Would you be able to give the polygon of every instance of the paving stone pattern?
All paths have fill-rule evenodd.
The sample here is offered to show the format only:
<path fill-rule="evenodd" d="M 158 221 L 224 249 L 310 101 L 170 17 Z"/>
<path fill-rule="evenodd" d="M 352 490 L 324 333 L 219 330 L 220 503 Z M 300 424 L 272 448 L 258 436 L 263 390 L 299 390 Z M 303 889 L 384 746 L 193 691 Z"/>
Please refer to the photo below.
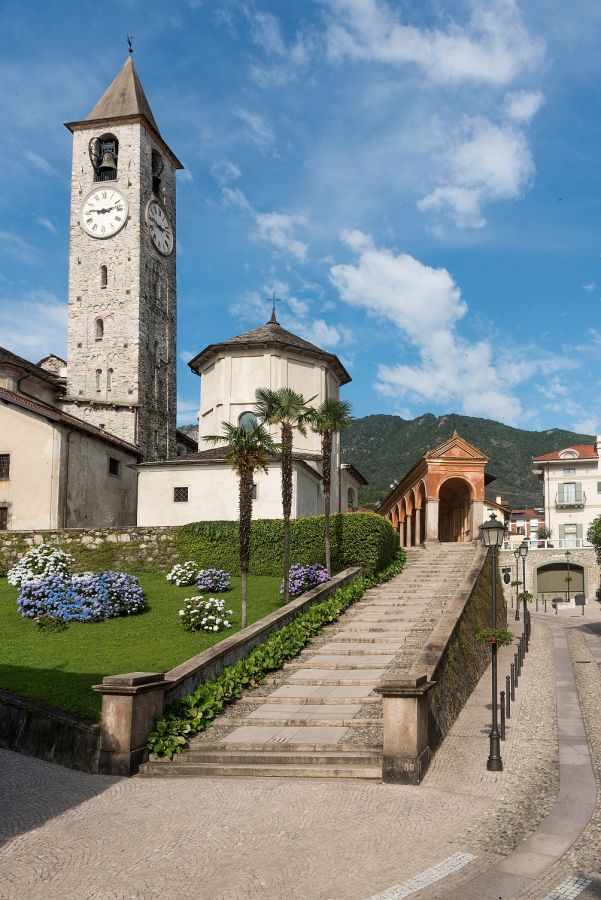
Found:
<path fill-rule="evenodd" d="M 283 775 L 313 777 L 339 777 L 381 778 L 382 729 L 382 698 L 372 691 L 385 672 L 408 670 L 448 602 L 452 599 L 477 553 L 472 545 L 453 544 L 409 549 L 407 564 L 401 575 L 371 590 L 307 646 L 300 655 L 272 677 L 262 689 L 248 692 L 221 716 L 208 731 L 192 739 L 188 750 L 171 761 L 151 761 L 141 769 L 141 775 Z"/>

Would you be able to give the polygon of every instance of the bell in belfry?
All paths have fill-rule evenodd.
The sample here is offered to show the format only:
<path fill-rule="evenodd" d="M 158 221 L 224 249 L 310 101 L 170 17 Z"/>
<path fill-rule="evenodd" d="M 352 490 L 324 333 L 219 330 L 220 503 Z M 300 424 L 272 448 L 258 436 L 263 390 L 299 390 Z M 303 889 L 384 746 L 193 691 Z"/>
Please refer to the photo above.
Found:
<path fill-rule="evenodd" d="M 113 180 L 116 176 L 117 167 L 114 153 L 109 149 L 104 148 L 98 170 L 102 180 Z"/>

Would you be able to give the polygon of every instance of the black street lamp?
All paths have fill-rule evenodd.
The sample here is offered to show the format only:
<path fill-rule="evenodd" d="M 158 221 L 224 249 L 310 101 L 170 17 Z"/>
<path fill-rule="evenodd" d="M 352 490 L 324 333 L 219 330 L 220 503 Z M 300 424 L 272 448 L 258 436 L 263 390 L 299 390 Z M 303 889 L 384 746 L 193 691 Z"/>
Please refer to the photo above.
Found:
<path fill-rule="evenodd" d="M 568 604 L 570 601 L 570 562 L 571 552 L 568 550 L 566 550 L 565 554 L 567 566 L 567 576 L 566 580 L 567 586 L 567 598 Z"/>
<path fill-rule="evenodd" d="M 528 541 L 524 538 L 518 549 L 522 562 L 522 590 L 524 594 L 526 591 L 526 559 L 529 550 Z M 526 600 L 524 597 L 523 602 L 524 633 L 526 632 L 527 624 L 527 605 Z"/>
<path fill-rule="evenodd" d="M 498 702 L 497 693 L 497 645 L 495 641 L 491 644 L 492 662 L 492 725 L 489 737 L 490 743 L 489 756 L 487 762 L 487 770 L 496 772 L 502 771 L 503 767 L 500 749 L 500 735 L 498 727 L 497 706 Z M 486 547 L 492 549 L 492 605 L 491 616 L 493 629 L 497 628 L 496 615 L 496 587 L 497 565 L 497 549 L 502 546 L 505 529 L 503 523 L 499 522 L 494 512 L 489 519 L 481 527 L 482 539 Z"/>
<path fill-rule="evenodd" d="M 519 592 L 519 566 L 520 552 L 517 547 L 514 551 L 514 555 L 516 562 L 516 603 L 515 620 L 518 621 L 520 620 L 519 606 L 519 598 L 518 600 Z"/>

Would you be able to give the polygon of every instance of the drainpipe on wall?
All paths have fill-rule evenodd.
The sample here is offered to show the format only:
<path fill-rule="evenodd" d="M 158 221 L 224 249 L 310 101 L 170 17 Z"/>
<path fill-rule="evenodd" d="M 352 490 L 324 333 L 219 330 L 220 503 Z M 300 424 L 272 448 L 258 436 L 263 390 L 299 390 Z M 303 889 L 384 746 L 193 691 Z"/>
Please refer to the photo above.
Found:
<path fill-rule="evenodd" d="M 78 430 L 75 428 L 67 430 L 66 439 L 66 446 L 65 485 L 63 499 L 62 524 L 62 528 L 67 528 L 67 510 L 68 500 L 69 478 L 70 441 L 71 434 Z"/>

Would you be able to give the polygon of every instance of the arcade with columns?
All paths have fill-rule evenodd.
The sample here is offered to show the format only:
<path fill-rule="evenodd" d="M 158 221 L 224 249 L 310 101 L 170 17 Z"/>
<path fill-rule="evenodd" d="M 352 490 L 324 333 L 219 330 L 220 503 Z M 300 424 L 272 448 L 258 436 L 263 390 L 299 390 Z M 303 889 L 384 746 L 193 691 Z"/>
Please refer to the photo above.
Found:
<path fill-rule="evenodd" d="M 495 479 L 484 471 L 489 458 L 455 432 L 452 437 L 426 453 L 406 475 L 394 486 L 376 512 L 388 518 L 399 533 L 401 545 L 408 548 L 427 541 L 463 543 L 479 539 L 479 529 L 484 520 L 485 486 Z"/>

